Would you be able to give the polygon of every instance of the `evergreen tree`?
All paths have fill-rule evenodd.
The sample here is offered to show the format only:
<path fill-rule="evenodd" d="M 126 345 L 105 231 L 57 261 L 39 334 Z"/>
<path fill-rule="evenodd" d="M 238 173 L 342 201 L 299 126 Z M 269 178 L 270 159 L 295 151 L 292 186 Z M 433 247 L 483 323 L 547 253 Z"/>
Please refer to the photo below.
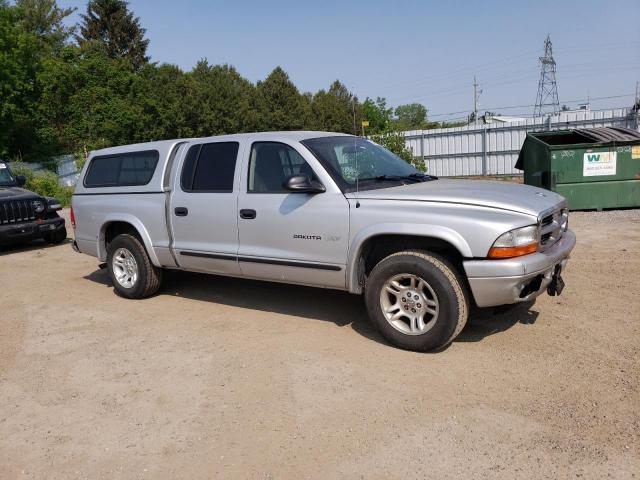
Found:
<path fill-rule="evenodd" d="M 314 95 L 312 101 L 312 108 L 314 124 L 314 128 L 319 130 L 330 131 L 354 134 L 359 134 L 361 130 L 362 113 L 360 105 L 357 98 L 349 92 L 347 88 L 340 82 L 337 79 L 331 86 L 328 91 L 321 90 Z"/>
<path fill-rule="evenodd" d="M 95 41 L 103 45 L 109 57 L 114 58 L 126 58 L 137 70 L 150 60 L 146 53 L 149 41 L 144 37 L 146 30 L 141 27 L 139 19 L 128 8 L 128 3 L 123 0 L 89 0 L 87 7 L 87 13 L 81 16 L 80 34 L 76 36 L 78 42 L 81 46 L 85 43 Z"/>
<path fill-rule="evenodd" d="M 264 81 L 258 81 L 256 88 L 255 106 L 259 115 L 259 129 L 268 131 L 291 130 L 298 130 L 311 127 L 311 108 L 308 97 L 302 96 L 283 69 L 277 66 Z"/>

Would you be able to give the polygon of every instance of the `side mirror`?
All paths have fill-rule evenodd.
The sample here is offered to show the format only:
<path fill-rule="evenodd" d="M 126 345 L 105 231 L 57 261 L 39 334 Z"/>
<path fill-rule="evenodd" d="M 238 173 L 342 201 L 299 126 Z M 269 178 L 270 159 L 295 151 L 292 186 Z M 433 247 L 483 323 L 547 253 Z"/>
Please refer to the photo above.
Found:
<path fill-rule="evenodd" d="M 311 180 L 308 175 L 294 175 L 287 178 L 283 183 L 283 188 L 295 193 L 321 193 L 326 191 L 326 188 L 319 181 Z"/>
<path fill-rule="evenodd" d="M 21 175 L 19 175 L 15 177 L 17 185 L 20 187 L 24 186 L 26 183 L 26 177 Z"/>

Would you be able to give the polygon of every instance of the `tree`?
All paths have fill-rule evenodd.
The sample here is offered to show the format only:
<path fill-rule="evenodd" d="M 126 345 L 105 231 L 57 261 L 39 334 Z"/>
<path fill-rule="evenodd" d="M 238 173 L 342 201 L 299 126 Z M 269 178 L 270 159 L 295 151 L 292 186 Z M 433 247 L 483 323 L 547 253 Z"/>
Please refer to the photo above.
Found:
<path fill-rule="evenodd" d="M 39 80 L 44 88 L 40 99 L 37 120 L 39 137 L 43 143 L 50 145 L 53 151 L 68 153 L 149 140 L 145 128 L 155 120 L 152 116 L 145 116 L 146 84 L 142 76 L 135 72 L 127 59 L 111 59 L 101 46 L 87 42 L 82 48 L 66 47 L 59 56 L 52 57 L 45 62 Z"/>
<path fill-rule="evenodd" d="M 357 98 L 352 94 L 348 90 L 342 83 L 337 80 L 331 86 L 328 91 L 320 90 L 312 97 L 311 104 L 313 115 L 313 124 L 314 128 L 320 130 L 355 134 L 359 133 L 362 119 L 362 110 Z"/>
<path fill-rule="evenodd" d="M 298 130 L 310 127 L 311 109 L 308 97 L 302 96 L 282 68 L 276 67 L 264 81 L 259 81 L 256 86 L 255 105 L 259 115 L 258 125 L 260 130 L 274 131 L 281 130 Z"/>
<path fill-rule="evenodd" d="M 36 36 L 42 41 L 44 49 L 42 53 L 46 53 L 46 47 L 58 50 L 62 47 L 74 31 L 74 27 L 69 27 L 64 24 L 64 20 L 75 11 L 75 8 L 60 8 L 57 4 L 56 0 L 16 0 L 15 4 L 17 19 L 22 29 L 23 30 Z"/>
<path fill-rule="evenodd" d="M 21 157 L 26 154 L 29 147 L 29 140 L 33 133 L 32 114 L 36 92 L 35 79 L 38 69 L 38 39 L 32 34 L 20 28 L 18 21 L 19 17 L 15 7 L 11 7 L 5 2 L 0 2 L 0 156 L 17 156 Z"/>
<path fill-rule="evenodd" d="M 103 45 L 110 58 L 126 58 L 137 70 L 150 60 L 146 55 L 149 40 L 144 38 L 146 30 L 141 27 L 139 19 L 128 8 L 128 3 L 123 0 L 90 0 L 87 5 L 87 14 L 81 15 L 82 21 L 80 28 L 80 34 L 75 37 L 81 46 L 88 42 L 96 41 Z"/>
<path fill-rule="evenodd" d="M 255 96 L 255 87 L 240 75 L 234 67 L 227 65 L 220 65 L 212 66 L 205 60 L 200 60 L 189 76 L 189 89 L 186 93 L 182 107 L 187 113 L 186 121 L 195 135 L 202 136 L 250 131 L 257 127 L 258 115 L 253 104 Z"/>
<path fill-rule="evenodd" d="M 196 135 L 193 128 L 193 123 L 190 118 L 190 111 L 187 107 L 195 102 L 190 102 L 194 88 L 192 79 L 176 65 L 163 64 L 158 66 L 151 64 L 146 64 L 140 73 L 144 87 L 144 93 L 142 97 L 145 122 L 144 136 L 149 140 L 155 140 L 192 137 Z"/>
<path fill-rule="evenodd" d="M 400 130 L 413 130 L 423 128 L 426 122 L 427 116 L 427 109 L 422 104 L 416 103 L 410 103 L 412 104 L 400 105 L 395 109 L 396 121 L 396 127 Z"/>
<path fill-rule="evenodd" d="M 367 97 L 362 105 L 362 111 L 364 120 L 368 120 L 369 124 L 368 130 L 364 133 L 378 134 L 386 131 L 391 127 L 393 109 L 386 106 L 386 98 L 377 97 L 375 101 Z"/>

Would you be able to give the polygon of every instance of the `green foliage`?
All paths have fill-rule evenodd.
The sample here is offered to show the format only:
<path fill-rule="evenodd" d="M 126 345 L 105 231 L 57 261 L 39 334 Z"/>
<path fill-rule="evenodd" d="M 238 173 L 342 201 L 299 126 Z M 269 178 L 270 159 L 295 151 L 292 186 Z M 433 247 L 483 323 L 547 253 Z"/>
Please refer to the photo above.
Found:
<path fill-rule="evenodd" d="M 311 104 L 313 116 L 313 128 L 319 130 L 335 132 L 342 132 L 356 134 L 360 133 L 361 124 L 363 117 L 362 108 L 357 99 L 343 84 L 336 80 L 331 86 L 328 91 L 321 90 L 312 97 Z"/>
<path fill-rule="evenodd" d="M 21 28 L 26 32 L 33 34 L 41 41 L 45 54 L 47 48 L 56 50 L 63 46 L 74 31 L 74 27 L 69 27 L 64 24 L 64 20 L 75 11 L 75 8 L 60 8 L 57 4 L 56 0 L 15 0 L 15 8 Z"/>
<path fill-rule="evenodd" d="M 73 153 L 80 168 L 89 151 L 109 146 L 156 140 L 225 134 L 240 132 L 308 129 L 362 134 L 362 120 L 370 121 L 365 134 L 385 134 L 379 141 L 409 161 L 412 156 L 395 130 L 413 127 L 418 124 L 426 125 L 426 107 L 416 104 L 402 106 L 393 111 L 384 98 L 366 99 L 363 103 L 338 80 L 316 93 L 300 92 L 283 69 L 278 66 L 263 80 L 254 84 L 241 76 L 232 65 L 212 65 L 204 58 L 190 72 L 173 65 L 149 63 L 146 53 L 148 45 L 144 29 L 124 0 L 90 0 L 79 27 L 67 27 L 65 19 L 73 9 L 60 8 L 54 0 L 17 0 L 11 5 L 5 0 L 0 0 L 0 156 L 44 163 L 53 155 Z M 76 44 L 68 43 L 77 28 Z M 45 188 L 46 179 L 40 179 L 37 188 Z"/>
<path fill-rule="evenodd" d="M 103 47 L 110 58 L 117 59 L 127 59 L 136 70 L 140 68 L 150 60 L 145 54 L 150 40 L 143 38 L 146 30 L 141 27 L 139 19 L 129 10 L 127 2 L 123 0 L 90 0 L 87 5 L 86 14 L 82 15 L 82 23 L 80 27 L 80 33 L 76 38 L 81 46 L 86 43 L 97 42 Z"/>
<path fill-rule="evenodd" d="M 143 100 L 145 93 L 145 83 L 140 75 L 135 74 L 130 64 L 124 59 L 111 60 L 100 46 L 93 43 L 85 43 L 82 48 L 66 47 L 59 56 L 53 57 L 46 62 L 39 78 L 43 89 L 36 120 L 39 127 L 38 134 L 41 140 L 59 152 L 94 149 L 116 144 L 129 143 L 146 140 L 145 127 L 151 121 L 145 117 Z"/>
<path fill-rule="evenodd" d="M 412 104 L 400 105 L 395 110 L 395 114 L 396 118 L 395 123 L 396 128 L 400 130 L 414 130 L 423 128 L 426 123 L 427 115 L 427 108 L 418 103 L 410 103 Z"/>
<path fill-rule="evenodd" d="M 395 131 L 390 131 L 383 133 L 370 136 L 372 141 L 384 147 L 415 167 L 422 171 L 426 171 L 426 166 L 424 162 L 417 158 L 414 158 L 412 150 L 407 148 L 404 136 L 401 132 Z"/>
<path fill-rule="evenodd" d="M 297 130 L 308 128 L 311 122 L 311 106 L 307 97 L 301 95 L 282 68 L 276 67 L 267 77 L 264 81 L 257 82 L 255 100 L 254 104 L 258 114 L 258 119 L 262 130 L 280 131 L 285 130 Z"/>
<path fill-rule="evenodd" d="M 393 109 L 387 107 L 385 98 L 377 97 L 375 101 L 367 97 L 362 105 L 362 111 L 364 119 L 369 121 L 369 127 L 365 130 L 365 134 L 379 134 L 388 131 L 392 123 Z"/>
<path fill-rule="evenodd" d="M 35 35 L 25 31 L 19 26 L 19 16 L 15 8 L 0 4 L 0 156 L 21 156 L 25 153 L 21 147 L 26 139 L 32 134 L 31 115 L 37 93 L 35 82 L 36 73 L 38 69 L 38 40 Z"/>
<path fill-rule="evenodd" d="M 184 97 L 176 103 L 172 117 L 184 118 L 184 132 L 175 132 L 180 136 L 185 133 L 194 136 L 205 136 L 250 131 L 256 127 L 259 113 L 252 104 L 255 100 L 255 87 L 238 73 L 233 66 L 225 65 L 210 66 L 206 60 L 201 60 L 192 71 L 186 77 L 187 83 Z"/>
<path fill-rule="evenodd" d="M 35 172 L 22 164 L 18 163 L 11 166 L 11 170 L 16 176 L 20 175 L 26 178 L 25 188 L 42 196 L 56 198 L 62 205 L 66 207 L 70 206 L 73 192 L 73 187 L 60 186 L 58 182 L 58 176 L 54 173 L 50 171 L 43 171 Z"/>

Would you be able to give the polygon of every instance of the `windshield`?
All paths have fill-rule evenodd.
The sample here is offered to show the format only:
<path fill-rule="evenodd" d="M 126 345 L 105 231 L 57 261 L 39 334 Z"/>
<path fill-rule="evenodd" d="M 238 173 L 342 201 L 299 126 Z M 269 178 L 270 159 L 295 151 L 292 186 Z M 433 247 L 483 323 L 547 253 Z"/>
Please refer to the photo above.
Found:
<path fill-rule="evenodd" d="M 337 136 L 333 137 L 322 137 L 305 140 L 301 142 L 316 156 L 343 191 L 356 191 L 356 185 L 360 190 L 390 186 L 396 186 L 406 180 L 422 181 L 428 177 L 411 165 L 386 149 L 367 139 L 353 136 Z"/>
<path fill-rule="evenodd" d="M 0 162 L 0 186 L 12 186 L 16 184 L 16 181 L 5 163 Z"/>

